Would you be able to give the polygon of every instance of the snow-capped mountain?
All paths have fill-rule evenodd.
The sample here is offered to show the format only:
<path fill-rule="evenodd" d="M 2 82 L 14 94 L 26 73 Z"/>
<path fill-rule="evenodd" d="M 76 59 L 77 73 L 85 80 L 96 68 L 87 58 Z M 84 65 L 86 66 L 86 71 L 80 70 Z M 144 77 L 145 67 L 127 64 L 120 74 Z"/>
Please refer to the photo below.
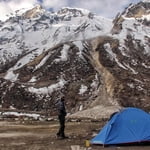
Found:
<path fill-rule="evenodd" d="M 68 8 L 63 8 L 56 13 L 51 13 L 44 10 L 39 6 L 36 7 L 21 14 L 18 10 L 16 16 L 9 18 L 6 22 L 2 22 L 0 28 L 1 43 L 0 47 L 1 67 L 0 66 L 1 75 L 6 81 L 10 81 L 10 91 L 13 90 L 11 94 L 6 90 L 5 93 L 2 89 L 2 104 L 7 99 L 10 99 L 6 101 L 15 108 L 18 108 L 18 105 L 21 105 L 20 109 L 26 107 L 29 109 L 36 109 L 33 107 L 43 107 L 44 103 L 50 107 L 49 104 L 52 98 L 57 100 L 61 93 L 60 90 L 67 86 L 72 93 L 70 95 L 74 99 L 74 89 L 77 95 L 82 95 L 82 98 L 92 95 L 92 92 L 98 86 L 99 82 L 95 83 L 98 79 L 98 75 L 84 55 L 87 51 L 88 43 L 84 40 L 90 39 L 96 36 L 108 34 L 112 27 L 112 21 L 98 16 L 96 16 L 87 10 Z M 17 92 L 22 95 L 23 91 L 26 93 L 23 97 L 16 101 L 12 96 L 8 97 L 10 95 L 14 95 L 15 86 L 19 89 L 23 89 L 22 92 Z M 32 98 L 27 105 L 22 103 L 23 99 L 28 99 L 27 97 Z M 88 93 L 88 91 L 92 91 L 91 92 L 85 97 L 83 93 Z M 84 82 L 84 80 L 89 80 L 88 86 Z M 53 92 L 56 96 L 50 96 Z M 36 103 L 31 105 L 29 106 L 30 103 Z M 70 103 L 76 103 L 75 101 Z M 7 107 L 6 105 L 1 107 Z"/>
<path fill-rule="evenodd" d="M 93 47 L 99 52 L 99 61 L 106 70 L 106 75 L 108 74 L 112 81 L 107 79 L 105 85 L 109 84 L 107 89 L 111 91 L 106 92 L 111 94 L 110 98 L 115 97 L 115 102 L 117 98 L 117 101 L 123 106 L 133 106 L 148 109 L 150 108 L 149 102 L 150 98 L 150 67 L 150 25 L 150 1 L 143 1 L 135 5 L 130 5 L 123 13 L 118 15 L 113 21 L 114 25 L 111 31 L 112 35 L 106 38 L 100 37 L 99 40 L 104 41 Z M 98 42 L 98 39 L 94 40 Z"/>
<path fill-rule="evenodd" d="M 150 22 L 150 3 L 147 1 L 143 1 L 135 5 L 130 5 L 122 14 L 118 14 L 113 21 L 96 15 L 87 10 L 74 8 L 63 8 L 56 13 L 47 11 L 38 6 L 32 9 L 22 13 L 19 10 L 15 15 L 4 22 L 0 22 L 0 58 L 1 63 L 0 70 L 1 83 L 0 87 L 1 103 L 1 108 L 9 108 L 30 110 L 39 111 L 47 111 L 53 114 L 53 108 L 56 101 L 62 95 L 66 95 L 68 111 L 73 112 L 80 111 L 89 107 L 93 107 L 97 105 L 112 106 L 136 106 L 149 110 L 150 106 L 148 102 L 150 98 L 150 76 L 149 78 L 150 70 L 150 30 L 149 26 Z"/>
<path fill-rule="evenodd" d="M 112 26 L 111 21 L 94 15 L 87 10 L 66 8 L 62 9 L 56 13 L 52 13 L 44 11 L 41 7 L 38 6 L 30 10 L 20 16 L 13 17 L 9 19 L 5 22 L 1 23 L 0 34 L 1 39 L 0 40 L 1 45 L 0 47 L 1 51 L 0 52 L 1 62 L 2 66 L 14 59 L 23 54 L 29 59 L 31 59 L 26 61 L 30 61 L 36 57 L 36 55 L 39 55 L 45 51 L 61 43 L 65 43 L 65 42 L 82 40 L 92 38 L 99 35 L 104 35 L 109 32 Z M 19 66 L 21 68 L 24 64 Z M 29 53 L 32 51 L 32 54 Z"/>

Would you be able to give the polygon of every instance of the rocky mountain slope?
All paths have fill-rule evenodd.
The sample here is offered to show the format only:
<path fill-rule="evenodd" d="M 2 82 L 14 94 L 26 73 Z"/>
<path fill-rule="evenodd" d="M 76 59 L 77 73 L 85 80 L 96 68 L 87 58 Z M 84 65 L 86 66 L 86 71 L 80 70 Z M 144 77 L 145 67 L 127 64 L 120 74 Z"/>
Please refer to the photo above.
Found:
<path fill-rule="evenodd" d="M 73 116 L 80 116 L 89 117 L 95 115 L 95 109 L 97 113 L 98 108 L 105 110 L 111 108 L 112 112 L 121 107 L 133 106 L 142 108 L 146 110 L 150 110 L 150 45 L 150 30 L 149 26 L 150 22 L 150 3 L 147 1 L 143 1 L 135 5 L 130 5 L 122 14 L 118 14 L 113 21 L 95 15 L 87 10 L 70 8 L 63 8 L 56 13 L 47 12 L 39 6 L 27 11 L 22 14 L 18 11 L 15 16 L 10 18 L 5 22 L 0 22 L 0 71 L 0 96 L 1 109 L 3 108 L 41 112 L 53 115 L 55 114 L 55 104 L 58 98 L 65 94 L 67 101 L 67 106 L 68 112 L 73 113 L 78 112 Z M 87 108 L 91 112 L 87 114 Z M 109 111 L 102 111 L 106 113 Z"/>

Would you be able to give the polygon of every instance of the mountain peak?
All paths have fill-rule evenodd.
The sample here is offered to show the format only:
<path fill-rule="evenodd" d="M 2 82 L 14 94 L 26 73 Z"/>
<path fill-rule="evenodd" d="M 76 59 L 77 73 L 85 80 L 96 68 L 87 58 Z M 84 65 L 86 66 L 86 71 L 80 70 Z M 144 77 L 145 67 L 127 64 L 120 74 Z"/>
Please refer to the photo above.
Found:
<path fill-rule="evenodd" d="M 64 7 L 62 8 L 56 13 L 63 16 L 65 15 L 69 16 L 67 15 L 74 17 L 88 16 L 88 15 L 92 13 L 88 10 L 79 8 Z"/>
<path fill-rule="evenodd" d="M 24 13 L 23 12 L 23 17 L 29 19 L 29 18 L 33 18 L 39 15 L 40 13 L 41 15 L 44 11 L 44 10 L 41 5 L 36 5 L 35 7 L 29 10 Z"/>
<path fill-rule="evenodd" d="M 140 18 L 144 15 L 146 15 L 150 14 L 150 10 L 149 12 L 150 8 L 150 0 L 144 0 L 140 2 L 135 5 L 132 5 L 127 8 L 124 14 L 124 16 L 131 18 L 130 17 Z"/>

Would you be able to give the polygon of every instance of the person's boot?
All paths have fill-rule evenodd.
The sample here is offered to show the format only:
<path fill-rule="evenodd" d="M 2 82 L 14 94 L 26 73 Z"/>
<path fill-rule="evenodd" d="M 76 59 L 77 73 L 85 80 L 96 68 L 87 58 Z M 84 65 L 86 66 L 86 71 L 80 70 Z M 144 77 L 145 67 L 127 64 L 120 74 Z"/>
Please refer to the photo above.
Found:
<path fill-rule="evenodd" d="M 68 139 L 69 137 L 64 135 L 60 137 L 64 138 L 62 139 Z"/>
<path fill-rule="evenodd" d="M 61 137 L 60 133 L 57 133 L 56 136 L 56 138 L 60 138 Z"/>

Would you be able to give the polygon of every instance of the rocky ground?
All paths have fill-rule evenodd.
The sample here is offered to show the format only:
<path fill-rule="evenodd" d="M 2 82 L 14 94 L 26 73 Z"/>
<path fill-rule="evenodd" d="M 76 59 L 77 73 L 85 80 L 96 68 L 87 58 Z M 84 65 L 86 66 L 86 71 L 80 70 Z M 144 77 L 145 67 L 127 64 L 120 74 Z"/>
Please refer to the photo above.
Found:
<path fill-rule="evenodd" d="M 66 122 L 66 133 L 68 137 L 69 135 L 69 139 L 59 140 L 61 139 L 56 139 L 55 134 L 57 132 L 58 128 L 58 122 L 56 121 L 43 122 L 31 121 L 27 121 L 23 122 L 19 121 L 0 121 L 0 150 L 53 150 L 101 150 L 105 149 L 112 150 L 118 150 L 116 149 L 123 150 L 149 150 L 150 146 L 119 146 L 107 147 L 90 145 L 90 147 L 86 147 L 85 141 L 91 139 L 94 134 L 98 133 L 98 132 L 105 123 L 107 121 L 95 122 L 86 121 L 82 122 Z"/>

